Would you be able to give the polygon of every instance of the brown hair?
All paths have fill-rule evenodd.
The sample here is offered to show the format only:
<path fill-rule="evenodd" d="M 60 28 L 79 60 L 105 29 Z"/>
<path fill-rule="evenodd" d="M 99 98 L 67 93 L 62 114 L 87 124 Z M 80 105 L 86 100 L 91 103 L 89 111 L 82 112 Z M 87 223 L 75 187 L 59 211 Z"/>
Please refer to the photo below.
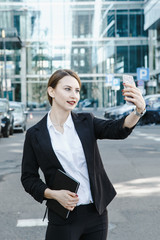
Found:
<path fill-rule="evenodd" d="M 60 80 L 64 77 L 67 76 L 71 76 L 75 78 L 78 82 L 81 89 L 81 81 L 79 77 L 76 73 L 71 70 L 67 69 L 62 69 L 58 70 L 52 74 L 50 78 L 49 79 L 47 88 L 48 87 L 56 88 L 57 85 L 59 81 Z M 52 96 L 51 98 L 47 92 L 48 99 L 51 106 L 52 104 Z"/>

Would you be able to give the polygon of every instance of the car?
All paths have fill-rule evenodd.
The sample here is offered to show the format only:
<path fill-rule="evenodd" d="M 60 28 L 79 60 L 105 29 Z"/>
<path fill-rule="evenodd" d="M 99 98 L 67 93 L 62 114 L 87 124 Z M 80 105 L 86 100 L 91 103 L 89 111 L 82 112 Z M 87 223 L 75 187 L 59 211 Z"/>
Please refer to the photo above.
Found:
<path fill-rule="evenodd" d="M 122 105 L 118 106 L 114 106 L 106 108 L 104 112 L 104 117 L 108 119 L 110 118 L 110 114 L 116 110 L 119 110 L 117 109 L 121 108 Z"/>
<path fill-rule="evenodd" d="M 152 94 L 154 95 L 150 95 L 146 96 L 146 100 L 145 98 L 146 104 L 146 112 L 144 116 L 140 119 L 139 123 L 140 125 L 151 124 L 160 124 L 160 94 Z"/>
<path fill-rule="evenodd" d="M 149 124 L 156 123 L 154 124 L 159 124 L 160 122 L 160 94 L 151 94 L 153 95 L 148 95 L 144 96 L 144 97 L 146 104 L 146 113 L 140 120 L 138 124 L 140 125 Z M 104 117 L 110 119 L 118 119 L 131 113 L 135 108 L 135 106 L 133 105 L 128 105 L 126 102 L 124 105 L 110 108 L 106 109 L 105 114 L 104 112 Z"/>
<path fill-rule="evenodd" d="M 135 109 L 135 106 L 133 105 L 127 104 L 129 103 L 127 103 L 123 104 L 123 105 L 110 108 L 107 108 L 109 109 L 105 111 L 104 116 L 104 117 L 109 119 L 113 119 L 113 120 L 121 118 L 122 116 L 126 116 L 127 115 Z"/>
<path fill-rule="evenodd" d="M 14 121 L 13 129 L 14 131 L 18 130 L 22 132 L 26 131 L 26 125 L 28 112 L 26 111 L 25 106 L 22 102 L 10 101 L 9 104 L 12 109 L 13 109 Z"/>
<path fill-rule="evenodd" d="M 77 107 L 87 108 L 98 107 L 98 101 L 93 99 L 81 99 L 78 103 Z"/>
<path fill-rule="evenodd" d="M 126 116 L 132 112 L 135 108 L 135 106 L 133 105 L 131 105 L 127 103 L 124 104 L 124 105 L 119 108 L 115 111 L 111 112 L 110 117 L 112 119 L 120 119 L 122 117 Z"/>
<path fill-rule="evenodd" d="M 1 130 L 3 137 L 9 137 L 9 135 L 13 135 L 13 131 L 14 117 L 12 113 L 13 111 L 14 110 L 9 107 L 9 103 L 8 99 L 4 98 L 0 98 L 0 105 L 1 121 Z"/>
<path fill-rule="evenodd" d="M 36 102 L 29 102 L 28 101 L 27 106 L 30 110 L 36 109 L 34 108 L 38 108 L 39 104 Z"/>

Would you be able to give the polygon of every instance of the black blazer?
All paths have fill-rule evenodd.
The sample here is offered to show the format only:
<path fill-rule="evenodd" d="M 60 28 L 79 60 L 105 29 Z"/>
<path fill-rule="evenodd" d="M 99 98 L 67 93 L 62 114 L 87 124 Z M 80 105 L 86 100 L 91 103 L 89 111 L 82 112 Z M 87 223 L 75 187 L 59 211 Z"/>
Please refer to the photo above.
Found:
<path fill-rule="evenodd" d="M 98 148 L 97 143 L 97 139 L 124 139 L 131 133 L 132 129 L 122 127 L 124 122 L 124 118 L 115 121 L 99 119 L 95 117 L 89 113 L 72 113 L 72 118 L 77 132 L 82 144 L 86 158 L 89 175 L 90 184 L 93 200 L 97 210 L 100 214 L 104 211 L 106 207 L 116 195 L 116 192 L 107 175 L 104 169 L 103 165 Z M 47 114 L 42 120 L 32 127 L 27 131 L 24 146 L 23 156 L 22 163 L 22 173 L 21 180 L 24 187 L 27 192 L 32 195 L 35 199 L 41 203 L 45 200 L 44 196 L 44 192 L 47 187 L 51 188 L 53 183 L 55 173 L 58 168 L 64 171 L 62 166 L 56 156 L 51 144 L 49 133 L 47 127 Z M 45 180 L 43 182 L 41 179 L 38 172 L 39 167 L 41 169 L 44 175 Z"/>

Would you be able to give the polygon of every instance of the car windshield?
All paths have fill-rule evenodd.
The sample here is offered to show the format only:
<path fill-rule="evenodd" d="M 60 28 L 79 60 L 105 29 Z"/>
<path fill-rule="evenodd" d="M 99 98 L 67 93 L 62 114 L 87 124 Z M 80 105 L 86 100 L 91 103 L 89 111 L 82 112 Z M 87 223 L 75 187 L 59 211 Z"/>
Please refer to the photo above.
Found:
<path fill-rule="evenodd" d="M 7 109 L 7 104 L 4 102 L 0 102 L 0 112 L 5 112 Z"/>

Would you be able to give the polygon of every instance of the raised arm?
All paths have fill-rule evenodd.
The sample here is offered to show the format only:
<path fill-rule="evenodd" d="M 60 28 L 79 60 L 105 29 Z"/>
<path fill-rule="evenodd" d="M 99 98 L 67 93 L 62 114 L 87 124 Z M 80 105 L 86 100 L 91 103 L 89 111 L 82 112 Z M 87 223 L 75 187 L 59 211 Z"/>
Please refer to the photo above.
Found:
<path fill-rule="evenodd" d="M 145 108 L 146 106 L 145 101 L 142 95 L 140 90 L 134 85 L 128 84 L 127 83 L 125 84 L 126 88 L 121 91 L 123 91 L 123 95 L 125 100 L 128 101 L 132 102 L 136 107 L 137 108 L 126 117 L 124 122 L 123 127 L 131 128 L 136 125 L 140 118 L 145 112 Z"/>

